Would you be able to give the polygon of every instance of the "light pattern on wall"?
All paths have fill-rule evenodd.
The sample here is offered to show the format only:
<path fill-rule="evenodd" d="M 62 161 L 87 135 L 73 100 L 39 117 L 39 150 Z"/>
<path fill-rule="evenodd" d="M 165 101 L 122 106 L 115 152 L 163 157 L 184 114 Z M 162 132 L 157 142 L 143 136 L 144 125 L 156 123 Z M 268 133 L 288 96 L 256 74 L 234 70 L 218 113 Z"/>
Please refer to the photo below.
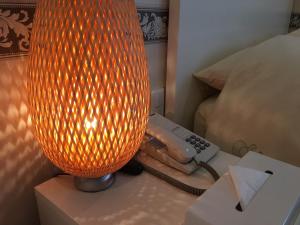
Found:
<path fill-rule="evenodd" d="M 53 167 L 42 153 L 31 131 L 32 125 L 27 106 L 26 85 L 26 75 L 25 77 L 27 60 L 23 57 L 19 57 L 14 60 L 1 60 L 0 63 L 0 163 L 1 167 L 0 174 L 0 182 L 1 186 L 0 197 L 0 225 L 16 224 L 29 225 L 38 224 L 37 209 L 34 194 L 34 186 L 47 180 L 54 175 Z M 18 212 L 18 216 L 12 216 L 16 212 Z"/>
<path fill-rule="evenodd" d="M 36 4 L 32 3 L 0 3 L 0 58 L 5 58 L 14 56 L 27 55 L 29 50 L 29 45 L 30 37 Z M 168 10 L 156 9 L 143 9 L 138 9 L 138 14 L 144 36 L 145 45 L 146 44 L 158 42 L 167 42 L 168 20 Z"/>

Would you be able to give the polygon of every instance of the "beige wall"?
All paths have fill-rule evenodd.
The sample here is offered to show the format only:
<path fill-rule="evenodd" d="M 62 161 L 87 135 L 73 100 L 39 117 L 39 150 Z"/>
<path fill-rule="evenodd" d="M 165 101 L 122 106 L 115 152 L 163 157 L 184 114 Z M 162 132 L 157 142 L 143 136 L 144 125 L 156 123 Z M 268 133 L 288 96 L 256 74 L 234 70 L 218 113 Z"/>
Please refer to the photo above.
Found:
<path fill-rule="evenodd" d="M 51 176 L 51 169 L 50 165 L 43 155 L 34 139 L 30 129 L 31 125 L 26 104 L 26 92 L 25 88 L 26 70 L 26 57 L 19 57 L 0 61 L 0 166 L 0 182 L 1 186 L 0 197 L 0 225 L 39 225 L 37 209 L 35 201 L 33 187 L 42 182 Z"/>

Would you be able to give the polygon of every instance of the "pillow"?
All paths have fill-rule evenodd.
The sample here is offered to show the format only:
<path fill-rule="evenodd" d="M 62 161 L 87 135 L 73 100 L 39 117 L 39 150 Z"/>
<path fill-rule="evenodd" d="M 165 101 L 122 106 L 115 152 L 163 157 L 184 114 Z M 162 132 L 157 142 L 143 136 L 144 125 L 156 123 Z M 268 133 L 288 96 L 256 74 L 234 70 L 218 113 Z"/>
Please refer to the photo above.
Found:
<path fill-rule="evenodd" d="M 249 150 L 261 152 L 266 155 L 295 165 L 300 166 L 300 98 L 300 38 L 289 35 L 285 35 L 274 39 L 266 44 L 264 44 L 266 51 L 252 59 L 235 70 L 228 79 L 224 88 L 218 98 L 213 111 L 207 120 L 207 127 L 206 138 L 212 142 L 220 146 L 223 151 L 229 152 L 241 156 Z"/>
<path fill-rule="evenodd" d="M 248 52 L 248 48 L 247 48 L 228 57 L 209 67 L 205 69 L 198 72 L 194 73 L 194 76 L 201 81 L 202 81 L 212 87 L 219 90 L 222 90 L 230 74 L 234 68 L 234 65 L 240 61 L 243 58 L 247 57 Z"/>
<path fill-rule="evenodd" d="M 263 42 L 257 46 L 247 48 L 236 53 L 201 71 L 195 73 L 194 76 L 201 81 L 205 82 L 210 86 L 218 90 L 222 90 L 226 82 L 233 72 L 243 67 L 247 67 L 256 64 L 263 63 L 265 58 L 271 57 L 274 52 L 273 49 L 276 49 L 278 44 L 278 39 L 281 39 L 288 35 L 280 35 L 273 38 Z M 280 55 L 280 50 L 278 52 Z"/>

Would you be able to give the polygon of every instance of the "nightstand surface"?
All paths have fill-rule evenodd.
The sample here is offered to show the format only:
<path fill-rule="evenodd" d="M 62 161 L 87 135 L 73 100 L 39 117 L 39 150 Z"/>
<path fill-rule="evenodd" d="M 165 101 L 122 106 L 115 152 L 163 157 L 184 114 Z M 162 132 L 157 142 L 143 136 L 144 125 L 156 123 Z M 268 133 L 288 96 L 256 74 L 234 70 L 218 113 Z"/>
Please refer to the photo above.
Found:
<path fill-rule="evenodd" d="M 186 210 L 196 201 L 197 197 L 180 190 L 144 171 L 140 176 L 128 176 L 121 173 L 117 173 L 115 182 L 112 187 L 103 192 L 93 193 L 86 193 L 78 191 L 73 184 L 73 178 L 70 176 L 61 176 L 53 178 L 46 182 L 36 187 L 35 191 L 39 209 L 39 213 L 42 225 L 141 225 L 180 225 L 184 222 Z M 235 165 L 240 158 L 221 151 L 210 161 L 210 165 L 214 167 L 220 175 L 224 174 L 228 169 L 228 165 Z M 186 176 L 179 172 L 173 170 L 172 174 L 183 182 L 187 179 L 194 182 L 209 183 L 213 182 L 212 178 L 205 170 L 199 169 L 191 176 Z M 160 170 L 168 174 L 169 167 L 161 165 Z"/>
<path fill-rule="evenodd" d="M 84 193 L 76 190 L 73 185 L 73 180 L 71 176 L 61 176 L 51 179 L 35 188 L 38 203 L 41 222 L 42 225 L 98 225 L 107 224 L 114 225 L 118 224 L 123 225 L 178 225 L 183 223 L 186 210 L 190 207 L 197 197 L 184 192 L 145 172 L 139 176 L 133 177 L 118 173 L 114 185 L 109 189 L 103 192 L 95 193 Z"/>

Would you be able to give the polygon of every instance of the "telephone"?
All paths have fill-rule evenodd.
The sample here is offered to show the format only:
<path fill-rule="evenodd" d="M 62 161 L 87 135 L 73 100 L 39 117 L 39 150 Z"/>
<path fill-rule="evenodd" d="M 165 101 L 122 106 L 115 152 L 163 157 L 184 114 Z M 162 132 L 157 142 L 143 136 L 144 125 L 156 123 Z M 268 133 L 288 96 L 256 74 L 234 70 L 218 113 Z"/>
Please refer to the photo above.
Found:
<path fill-rule="evenodd" d="M 145 137 L 140 148 L 141 151 L 147 154 L 165 164 L 189 175 L 199 168 L 199 163 L 205 163 L 215 156 L 219 150 L 219 147 L 201 137 L 156 113 L 149 115 L 149 121 Z"/>

